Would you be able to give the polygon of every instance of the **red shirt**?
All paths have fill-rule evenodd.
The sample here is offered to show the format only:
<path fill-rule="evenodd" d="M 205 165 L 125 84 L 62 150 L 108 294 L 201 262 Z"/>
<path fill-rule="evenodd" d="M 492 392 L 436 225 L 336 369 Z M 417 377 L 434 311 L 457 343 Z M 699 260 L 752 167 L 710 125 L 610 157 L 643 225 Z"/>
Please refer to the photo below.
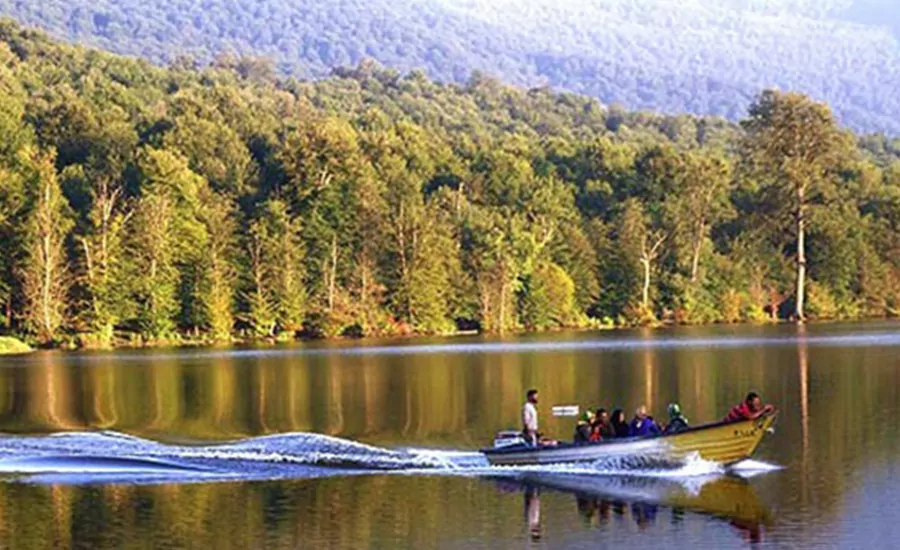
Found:
<path fill-rule="evenodd" d="M 745 401 L 732 408 L 725 420 L 728 422 L 732 422 L 749 419 L 753 419 L 754 415 L 749 406 Z"/>

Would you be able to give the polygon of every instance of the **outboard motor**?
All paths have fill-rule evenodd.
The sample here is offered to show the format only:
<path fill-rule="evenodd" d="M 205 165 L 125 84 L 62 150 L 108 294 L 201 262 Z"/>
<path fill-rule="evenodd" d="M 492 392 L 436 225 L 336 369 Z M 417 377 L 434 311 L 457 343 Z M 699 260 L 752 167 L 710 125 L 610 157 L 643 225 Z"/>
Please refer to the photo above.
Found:
<path fill-rule="evenodd" d="M 512 446 L 525 444 L 526 442 L 523 436 L 522 432 L 513 430 L 503 430 L 505 431 L 500 431 L 495 435 L 494 444 L 494 448 L 503 448 Z"/>

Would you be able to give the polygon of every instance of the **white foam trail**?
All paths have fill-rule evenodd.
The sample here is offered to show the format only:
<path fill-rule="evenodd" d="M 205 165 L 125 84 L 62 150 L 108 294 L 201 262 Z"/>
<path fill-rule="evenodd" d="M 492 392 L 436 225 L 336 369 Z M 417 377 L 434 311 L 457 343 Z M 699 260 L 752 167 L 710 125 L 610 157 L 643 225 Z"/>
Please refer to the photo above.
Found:
<path fill-rule="evenodd" d="M 455 471 L 466 469 L 472 470 L 480 468 L 488 468 L 489 465 L 483 453 L 475 451 L 444 450 L 434 449 L 409 448 L 403 450 L 428 463 L 438 465 L 442 465 L 444 469 Z"/>
<path fill-rule="evenodd" d="M 419 474 L 423 472 L 456 475 L 481 476 L 514 476 L 522 474 L 563 474 L 575 476 L 638 477 L 675 480 L 701 479 L 725 475 L 725 468 L 717 463 L 701 459 L 698 455 L 694 454 L 683 460 L 674 460 L 659 456 L 621 456 L 589 463 L 568 463 L 516 466 L 493 466 L 489 464 L 483 454 L 479 452 L 449 451 L 429 449 L 409 449 L 408 452 L 431 464 L 444 464 L 445 468 L 426 470 L 411 468 L 403 473 Z"/>
<path fill-rule="evenodd" d="M 748 478 L 766 474 L 784 469 L 783 466 L 768 463 L 751 459 L 747 459 L 729 467 L 728 472 L 741 477 Z"/>
<path fill-rule="evenodd" d="M 319 434 L 299 433 L 259 437 L 218 445 L 169 445 L 113 432 L 75 432 L 41 436 L 29 436 L 0 438 L 0 471 L 29 474 L 45 472 L 116 473 L 120 471 L 149 474 L 168 467 L 201 471 L 169 472 L 173 475 L 205 477 L 209 475 L 253 478 L 302 477 L 332 472 L 334 476 L 380 472 L 407 475 L 451 475 L 477 477 L 515 477 L 523 475 L 559 474 L 597 478 L 646 478 L 673 481 L 689 488 L 703 481 L 733 472 L 745 477 L 776 470 L 780 467 L 756 461 L 745 461 L 728 470 L 717 464 L 694 455 L 681 460 L 669 459 L 661 449 L 645 449 L 638 454 L 619 455 L 589 463 L 568 463 L 522 466 L 491 466 L 482 452 L 432 449 L 389 449 Z"/>

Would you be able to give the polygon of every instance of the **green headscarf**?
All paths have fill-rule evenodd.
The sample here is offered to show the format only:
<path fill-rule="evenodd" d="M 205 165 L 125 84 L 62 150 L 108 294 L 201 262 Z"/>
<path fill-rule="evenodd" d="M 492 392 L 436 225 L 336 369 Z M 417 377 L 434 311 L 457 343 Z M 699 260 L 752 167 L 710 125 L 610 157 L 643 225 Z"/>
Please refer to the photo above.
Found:
<path fill-rule="evenodd" d="M 668 405 L 668 414 L 670 418 L 676 418 L 682 416 L 680 406 L 676 403 L 672 403 Z"/>

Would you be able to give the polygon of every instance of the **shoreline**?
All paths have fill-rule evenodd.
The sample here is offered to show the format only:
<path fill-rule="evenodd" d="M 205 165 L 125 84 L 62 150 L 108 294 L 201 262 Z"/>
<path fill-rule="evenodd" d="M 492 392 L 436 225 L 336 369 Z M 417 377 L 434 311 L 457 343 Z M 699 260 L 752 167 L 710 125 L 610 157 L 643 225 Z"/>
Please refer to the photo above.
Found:
<path fill-rule="evenodd" d="M 17 355 L 25 355 L 39 351 L 83 352 L 89 351 L 173 349 L 206 349 L 275 348 L 281 345 L 320 343 L 348 343 L 390 339 L 403 341 L 433 338 L 449 339 L 478 336 L 489 337 L 511 337 L 544 335 L 558 333 L 614 332 L 633 330 L 645 330 L 660 331 L 679 328 L 746 327 L 826 325 L 840 323 L 861 323 L 877 321 L 890 322 L 892 318 L 874 318 L 817 320 L 800 323 L 784 319 L 760 322 L 688 324 L 662 323 L 650 326 L 611 326 L 565 327 L 535 331 L 525 329 L 500 333 L 465 330 L 441 334 L 412 333 L 359 336 L 340 336 L 281 338 L 277 337 L 263 338 L 234 338 L 229 341 L 215 341 L 204 339 L 167 339 L 140 341 L 122 339 L 108 346 L 77 344 L 77 335 L 68 340 L 50 345 L 29 345 L 16 336 L 0 336 L 0 357 L 9 357 Z M 4 341 L 9 344 L 4 348 Z"/>

